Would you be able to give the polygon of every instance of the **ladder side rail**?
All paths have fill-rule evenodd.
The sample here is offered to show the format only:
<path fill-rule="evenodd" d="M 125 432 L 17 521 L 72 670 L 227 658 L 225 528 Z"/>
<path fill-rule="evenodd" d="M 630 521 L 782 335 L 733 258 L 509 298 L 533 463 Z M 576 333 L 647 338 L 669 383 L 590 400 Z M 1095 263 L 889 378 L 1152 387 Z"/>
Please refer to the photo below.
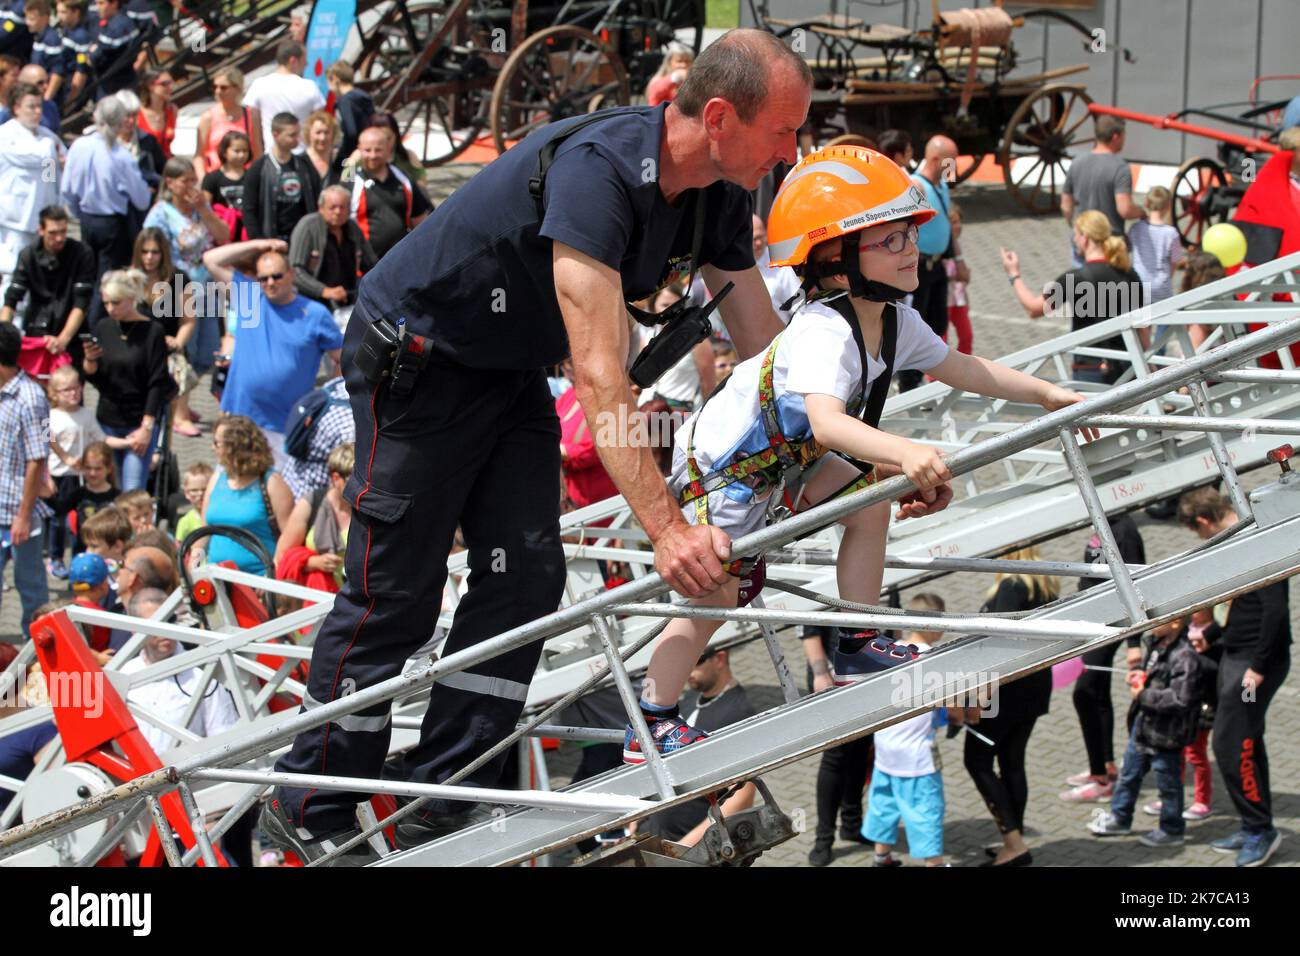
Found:
<path fill-rule="evenodd" d="M 408 693 L 424 689 L 442 677 L 460 671 L 515 648 L 568 630 L 601 612 L 616 612 L 620 606 L 667 591 L 658 574 L 651 575 L 515 628 L 465 650 L 298 715 L 273 728 L 261 729 L 239 743 L 228 743 L 188 759 L 175 768 L 181 779 L 200 768 L 227 765 L 268 751 L 306 729 Z M 954 454 L 948 464 L 957 474 L 996 461 L 1007 453 L 1035 445 L 1051 434 L 1066 431 L 1084 415 L 1131 406 L 1218 368 L 1256 357 L 1278 345 L 1300 338 L 1300 319 L 1293 319 L 1265 328 L 1212 351 L 1189 359 L 1182 366 L 1165 369 L 1143 380 L 1122 385 L 1075 405 L 1050 413 L 1013 431 Z M 898 497 L 915 486 L 900 475 L 790 518 L 780 524 L 758 531 L 737 541 L 733 553 L 751 554 L 782 545 L 862 507 Z M 1121 567 L 1115 574 L 1128 574 Z"/>

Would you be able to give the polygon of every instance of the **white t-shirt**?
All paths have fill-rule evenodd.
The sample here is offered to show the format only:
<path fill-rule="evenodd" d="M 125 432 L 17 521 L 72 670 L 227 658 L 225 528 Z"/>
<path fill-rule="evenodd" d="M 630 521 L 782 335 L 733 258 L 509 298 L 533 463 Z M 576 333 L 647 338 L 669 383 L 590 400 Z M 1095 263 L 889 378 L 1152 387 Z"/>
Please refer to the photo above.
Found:
<path fill-rule="evenodd" d="M 68 456 L 74 459 L 81 458 L 87 446 L 95 442 L 104 440 L 105 436 L 92 410 L 84 406 L 72 412 L 58 409 L 51 409 L 49 421 L 51 439 L 56 441 Z M 48 469 L 52 477 L 60 477 L 69 473 L 70 469 L 52 451 L 48 458 Z"/>
<path fill-rule="evenodd" d="M 128 701 L 144 708 L 171 724 L 179 726 L 199 681 L 200 669 L 195 667 L 174 676 L 132 688 L 128 695 Z M 186 729 L 200 737 L 208 737 L 224 732 L 236 724 L 238 716 L 231 694 L 218 680 L 209 683 L 204 698 Z M 180 743 L 180 739 L 141 718 L 136 721 L 142 734 L 159 756 Z M 121 673 L 131 674 L 144 669 L 150 664 L 141 653 L 121 667 Z M 178 646 L 176 653 L 182 652 Z"/>
<path fill-rule="evenodd" d="M 850 326 L 834 308 L 822 302 L 804 303 L 781 335 L 774 360 L 773 384 L 782 432 L 794 442 L 812 435 L 804 405 L 805 394 L 833 395 L 847 404 L 863 390 L 862 372 L 858 349 Z M 732 460 L 740 459 L 768 447 L 759 400 L 759 385 L 765 350 L 736 366 L 726 384 L 683 428 L 693 428 L 693 445 L 697 462 L 706 474 Z M 928 370 L 943 362 L 950 348 L 928 327 L 914 309 L 896 304 L 898 318 L 894 373 L 905 369 Z M 753 491 L 743 482 L 728 484 L 724 493 L 738 501 L 750 500 Z M 868 353 L 867 386 L 884 372 L 884 362 Z"/>
<path fill-rule="evenodd" d="M 756 264 L 766 286 L 774 308 L 779 318 L 788 324 L 792 316 L 792 312 L 782 311 L 781 307 L 800 291 L 801 281 L 793 269 L 787 266 L 769 266 L 770 251 L 765 249 L 761 256 L 756 259 Z"/>
<path fill-rule="evenodd" d="M 258 109 L 261 115 L 263 148 L 268 151 L 272 142 L 271 126 L 274 115 L 284 112 L 294 114 L 302 125 L 311 113 L 325 107 L 325 99 L 315 83 L 303 77 L 277 71 L 258 78 L 252 82 L 244 96 L 243 105 Z M 301 131 L 302 142 L 297 152 L 305 152 L 306 128 Z"/>
<path fill-rule="evenodd" d="M 918 777 L 934 773 L 938 768 L 935 759 L 936 722 L 940 711 L 931 710 L 876 732 L 874 736 L 874 768 L 895 777 Z M 929 650 L 928 646 L 916 643 L 917 650 L 923 653 Z"/>

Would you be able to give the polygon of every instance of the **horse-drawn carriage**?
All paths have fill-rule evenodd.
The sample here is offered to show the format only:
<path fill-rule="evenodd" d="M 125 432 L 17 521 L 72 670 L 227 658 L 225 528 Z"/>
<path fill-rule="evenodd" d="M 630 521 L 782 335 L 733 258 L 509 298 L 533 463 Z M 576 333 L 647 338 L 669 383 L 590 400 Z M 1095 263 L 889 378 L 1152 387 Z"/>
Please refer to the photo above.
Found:
<path fill-rule="evenodd" d="M 1013 42 L 1014 30 L 1031 18 L 1047 18 L 1065 23 L 1081 33 L 1085 50 L 1095 51 L 1093 35 L 1083 24 L 1055 10 L 1031 10 L 1014 17 L 997 6 L 941 12 L 933 0 L 931 26 L 914 31 L 837 14 L 789 20 L 769 15 L 766 4 L 749 0 L 752 19 L 805 54 L 814 73 L 815 90 L 807 131 L 812 144 L 871 141 L 886 128 L 904 129 L 919 143 L 935 133 L 945 133 L 956 142 L 962 155 L 952 175 L 957 183 L 967 179 L 990 153 L 996 157 L 1011 196 L 1033 212 L 1056 210 L 1070 148 L 1087 144 L 1092 130 L 1084 126 L 1091 100 L 1083 86 L 1060 81 L 1087 70 L 1087 65 L 1072 65 L 1037 73 L 1012 75 L 1023 62 Z"/>

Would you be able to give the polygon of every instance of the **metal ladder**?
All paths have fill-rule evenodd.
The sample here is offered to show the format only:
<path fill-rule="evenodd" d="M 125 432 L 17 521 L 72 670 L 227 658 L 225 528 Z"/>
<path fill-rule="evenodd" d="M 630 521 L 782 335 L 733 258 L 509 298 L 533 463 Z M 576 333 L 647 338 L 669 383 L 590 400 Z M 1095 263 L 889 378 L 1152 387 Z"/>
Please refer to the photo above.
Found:
<path fill-rule="evenodd" d="M 516 862 L 746 778 L 890 724 L 964 689 L 974 675 L 986 687 L 1049 665 L 1194 607 L 1216 601 L 1300 569 L 1293 540 L 1299 511 L 1294 484 L 1287 477 L 1245 499 L 1223 435 L 1248 429 L 1255 434 L 1300 435 L 1294 421 L 1216 416 L 1217 393 L 1206 395 L 1204 380 L 1266 386 L 1277 408 L 1294 411 L 1300 375 L 1242 368 L 1256 357 L 1300 339 L 1298 307 L 1279 309 L 1229 301 L 1233 292 L 1294 294 L 1299 254 L 1250 275 L 1223 280 L 1159 314 L 1116 320 L 1053 343 L 1059 353 L 1115 334 L 1114 323 L 1173 322 L 1193 313 L 1217 324 L 1225 345 L 1177 363 L 1136 351 L 1131 379 L 1087 401 L 954 450 L 948 459 L 953 473 L 977 484 L 981 467 L 1019 463 L 1042 481 L 1047 460 L 1031 456 L 1045 442 L 1059 441 L 1071 488 L 1102 540 L 1112 582 L 1019 619 L 906 616 L 764 608 L 720 612 L 652 601 L 666 590 L 654 574 L 646 574 L 615 590 L 595 595 L 446 659 L 427 661 L 401 676 L 302 714 L 291 715 L 223 741 L 83 804 L 24 824 L 0 835 L 0 858 L 106 818 L 123 819 L 159 793 L 216 782 L 246 785 L 242 796 L 188 857 L 193 859 L 270 785 L 291 780 L 322 787 L 482 801 L 526 808 L 421 848 L 384 858 L 383 865 Z M 409 697 L 442 678 L 518 645 L 575 633 L 579 642 L 599 641 L 607 670 L 568 682 L 568 690 L 519 729 L 505 747 L 529 733 L 606 740 L 611 732 L 556 728 L 546 723 L 567 702 L 611 675 L 647 752 L 647 764 L 614 772 L 557 793 L 455 788 L 469 767 L 442 785 L 282 775 L 240 765 L 283 748 L 298 731 L 379 702 Z M 1118 558 L 1086 450 L 1078 447 L 1070 429 L 1084 424 L 1133 430 L 1199 431 L 1244 520 L 1237 535 L 1133 574 Z M 657 631 L 643 620 L 677 616 L 716 616 L 764 632 L 788 703 L 662 760 L 648 743 L 624 660 L 645 649 Z M 802 623 L 924 628 L 971 635 L 938 649 L 924 660 L 850 688 L 799 700 L 781 656 L 774 628 Z M 738 541 L 735 553 L 775 550 L 858 508 L 897 496 L 910 486 L 897 477 Z M 763 821 L 726 821 L 712 832 L 708 863 L 748 857 L 739 830 Z M 1113 416 L 1119 409 L 1162 410 L 1155 403 L 1187 384 L 1197 414 Z M 954 406 L 959 399 L 929 385 L 889 408 L 896 415 L 928 399 Z M 893 569 L 904 574 L 932 573 L 943 567 L 918 559 Z M 1240 325 L 1271 320 L 1269 327 L 1243 337 Z M 810 560 L 795 569 L 824 576 L 825 568 Z M 225 654 L 248 635 L 220 638 Z M 639 623 L 615 633 L 616 615 Z M 942 667 L 936 686 L 920 677 Z M 900 695 L 900 678 L 921 692 Z M 1182 486 L 1205 480 L 1189 472 Z M 589 520 L 589 508 L 569 522 Z M 777 813 L 772 836 L 783 828 Z"/>

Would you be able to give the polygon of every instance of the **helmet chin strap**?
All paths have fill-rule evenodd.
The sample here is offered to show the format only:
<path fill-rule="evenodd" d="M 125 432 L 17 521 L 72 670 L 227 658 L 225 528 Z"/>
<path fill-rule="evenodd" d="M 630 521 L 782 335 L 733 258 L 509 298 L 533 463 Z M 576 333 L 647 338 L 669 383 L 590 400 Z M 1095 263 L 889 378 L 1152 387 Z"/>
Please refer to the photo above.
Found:
<path fill-rule="evenodd" d="M 859 233 L 855 232 L 842 237 L 841 260 L 822 263 L 808 262 L 805 267 L 806 276 L 812 280 L 841 274 L 847 278 L 851 295 L 873 302 L 890 302 L 903 299 L 909 293 L 905 290 L 876 280 L 868 279 L 861 273 L 859 263 Z"/>

